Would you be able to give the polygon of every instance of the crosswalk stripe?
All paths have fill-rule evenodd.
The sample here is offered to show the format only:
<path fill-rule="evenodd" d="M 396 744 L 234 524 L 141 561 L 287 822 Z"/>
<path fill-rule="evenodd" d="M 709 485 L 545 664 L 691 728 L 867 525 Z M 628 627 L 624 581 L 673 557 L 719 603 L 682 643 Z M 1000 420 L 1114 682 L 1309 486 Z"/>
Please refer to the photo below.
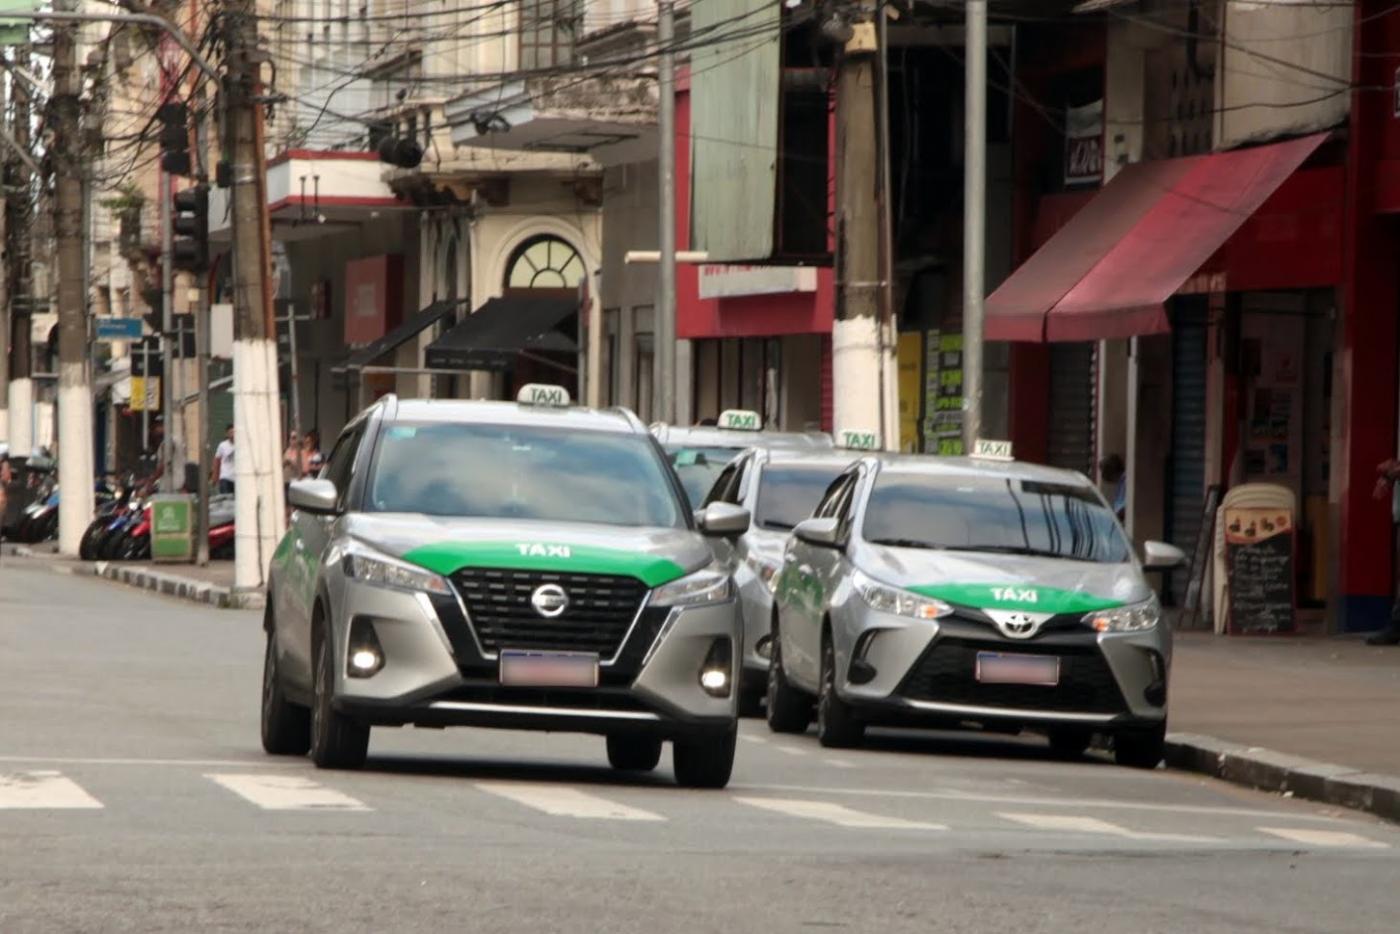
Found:
<path fill-rule="evenodd" d="M 1075 833 L 1107 835 L 1143 841 L 1194 843 L 1205 843 L 1218 842 L 1218 838 L 1206 836 L 1179 834 L 1136 832 L 1116 824 L 1091 817 L 1013 812 L 996 812 L 998 817 L 1038 829 Z"/>
<path fill-rule="evenodd" d="M 103 804 L 74 782 L 57 771 L 39 770 L 8 773 L 0 773 L 0 809 L 102 809 Z"/>
<path fill-rule="evenodd" d="M 476 787 L 485 792 L 503 797 L 525 806 L 551 815 L 584 819 L 646 821 L 665 821 L 664 817 L 654 813 L 614 802 L 602 797 L 565 786 L 542 783 L 510 782 L 476 782 Z"/>
<path fill-rule="evenodd" d="M 205 774 L 205 777 L 265 810 L 284 811 L 367 811 L 371 809 L 355 798 L 300 776 L 238 773 Z"/>
<path fill-rule="evenodd" d="M 1380 848 L 1388 848 L 1388 844 L 1348 832 L 1301 828 L 1257 827 L 1258 831 L 1294 842 L 1308 845 L 1324 847 Z"/>
<path fill-rule="evenodd" d="M 862 829 L 900 829 L 941 831 L 948 829 L 945 825 L 877 815 L 852 809 L 838 804 L 811 800 L 735 797 L 735 801 L 745 805 L 794 817 L 820 821 L 842 827 Z"/>

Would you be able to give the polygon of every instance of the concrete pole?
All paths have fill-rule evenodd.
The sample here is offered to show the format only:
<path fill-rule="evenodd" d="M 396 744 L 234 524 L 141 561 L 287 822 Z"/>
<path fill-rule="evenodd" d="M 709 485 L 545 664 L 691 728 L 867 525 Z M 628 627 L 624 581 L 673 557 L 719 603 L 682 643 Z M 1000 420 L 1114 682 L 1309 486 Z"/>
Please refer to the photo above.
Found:
<path fill-rule="evenodd" d="M 226 6 L 231 26 L 229 125 L 232 160 L 232 216 L 235 335 L 234 339 L 236 543 L 235 590 L 241 594 L 256 594 L 265 590 L 267 566 L 285 525 L 281 472 L 281 440 L 275 324 L 270 287 L 270 238 L 265 191 L 265 156 L 262 145 L 259 67 L 254 0 L 236 0 Z"/>
<path fill-rule="evenodd" d="M 986 139 L 987 0 L 966 0 L 965 99 L 963 322 L 963 341 L 964 449 L 968 454 L 981 433 L 983 378 L 983 336 L 985 273 Z"/>
<path fill-rule="evenodd" d="M 877 448 L 889 447 L 891 439 L 884 437 L 882 413 L 883 387 L 879 310 L 882 285 L 880 246 L 880 176 L 878 170 L 875 109 L 877 36 L 871 7 L 860 8 L 861 20 L 851 24 L 851 34 L 842 51 L 838 67 L 836 112 L 837 180 L 837 241 L 836 246 L 837 300 L 832 338 L 834 426 L 838 435 L 845 431 L 870 432 L 877 436 Z"/>
<path fill-rule="evenodd" d="M 165 467 L 159 487 L 163 493 L 172 493 L 178 488 L 177 473 L 183 474 L 183 464 L 178 463 L 176 436 L 182 422 L 176 410 L 175 376 L 176 368 L 174 356 L 174 293 L 172 176 L 162 169 L 159 173 L 158 191 L 160 199 L 159 214 L 162 244 L 161 279 L 162 311 L 161 315 L 163 376 L 161 384 L 161 410 L 164 415 L 165 430 L 162 440 L 161 454 Z"/>
<path fill-rule="evenodd" d="M 195 556 L 198 566 L 206 566 L 209 561 L 209 535 L 210 463 L 209 363 L 210 347 L 210 298 L 207 272 L 201 271 L 196 273 L 193 279 L 198 297 L 194 311 L 198 393 L 195 439 L 195 458 L 198 465 Z M 201 185 L 208 182 L 209 148 L 207 119 L 200 107 L 196 120 L 196 144 L 199 161 Z"/>
<path fill-rule="evenodd" d="M 657 40 L 658 44 L 658 106 L 659 244 L 660 252 L 655 309 L 655 337 L 653 390 L 655 395 L 654 419 L 669 423 L 675 421 L 676 369 L 676 255 L 675 130 L 674 12 L 672 0 L 658 0 Z"/>
<path fill-rule="evenodd" d="M 80 77 L 77 64 L 76 26 L 59 24 L 54 27 L 53 77 L 55 193 L 53 202 L 57 266 L 57 304 L 59 337 L 58 408 L 58 440 L 59 482 L 62 495 L 59 510 L 59 553 L 76 557 L 83 534 L 91 521 L 93 509 L 93 434 L 92 397 L 88 367 L 88 327 L 83 274 L 84 238 L 83 223 L 83 162 L 79 126 L 80 104 Z"/>
<path fill-rule="evenodd" d="M 9 416 L 10 350 L 11 343 L 10 320 L 11 278 L 7 268 L 0 272 L 0 441 L 9 442 Z M 0 243 L 7 243 L 10 194 L 0 192 L 0 203 L 5 206 L 0 212 Z M 6 111 L 7 84 L 5 78 L 0 77 L 0 126 L 9 137 L 14 138 L 10 128 L 2 126 Z M 15 156 L 7 152 L 0 166 Z"/>
<path fill-rule="evenodd" d="M 32 200 L 30 168 L 20 159 L 15 167 L 18 192 L 6 200 L 6 245 L 10 344 L 9 349 L 9 417 L 8 436 L 11 458 L 28 457 L 33 448 L 33 399 L 31 337 L 32 278 L 30 269 Z M 14 110 L 13 135 L 19 147 L 27 148 L 29 141 L 30 89 L 22 80 L 13 84 Z M 27 65 L 29 61 L 29 46 L 23 46 L 17 56 L 17 61 Z"/>

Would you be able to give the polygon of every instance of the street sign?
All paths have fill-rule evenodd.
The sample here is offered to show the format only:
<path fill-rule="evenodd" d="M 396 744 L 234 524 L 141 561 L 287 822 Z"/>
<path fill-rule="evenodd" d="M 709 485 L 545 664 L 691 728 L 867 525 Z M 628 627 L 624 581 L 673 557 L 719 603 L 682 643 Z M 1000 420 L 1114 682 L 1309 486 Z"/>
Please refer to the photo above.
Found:
<path fill-rule="evenodd" d="M 193 554 L 193 499 L 185 494 L 160 494 L 152 498 L 151 547 L 152 558 L 156 561 L 190 561 Z"/>
<path fill-rule="evenodd" d="M 871 451 L 878 450 L 878 435 L 872 431 L 860 431 L 847 429 L 840 432 L 840 447 L 852 450 L 867 450 Z"/>
<path fill-rule="evenodd" d="M 145 377 L 141 376 L 132 376 L 131 384 L 130 407 L 132 411 L 161 411 L 161 402 L 160 377 L 156 376 Z"/>
<path fill-rule="evenodd" d="M 1003 440 L 975 439 L 972 457 L 977 458 L 991 460 L 1010 461 L 1014 459 L 1012 442 Z"/>
<path fill-rule="evenodd" d="M 96 317 L 96 340 L 101 342 L 120 341 L 132 341 L 141 339 L 143 335 L 143 324 L 141 318 L 135 318 L 108 316 Z"/>

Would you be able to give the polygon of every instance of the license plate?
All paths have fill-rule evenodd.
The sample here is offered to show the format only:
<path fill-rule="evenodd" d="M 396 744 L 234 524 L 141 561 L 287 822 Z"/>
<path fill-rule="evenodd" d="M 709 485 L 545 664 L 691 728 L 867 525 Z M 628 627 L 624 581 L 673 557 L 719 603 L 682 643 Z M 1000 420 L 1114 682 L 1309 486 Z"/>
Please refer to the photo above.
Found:
<path fill-rule="evenodd" d="M 499 660 L 499 674 L 501 685 L 529 687 L 568 687 L 591 688 L 597 686 L 599 668 L 598 655 L 591 653 L 556 652 L 516 650 L 502 650 Z"/>
<path fill-rule="evenodd" d="M 1058 657 L 987 652 L 978 652 L 976 659 L 976 680 L 981 683 L 992 684 L 1014 684 L 1056 686 L 1059 681 L 1060 661 Z"/>

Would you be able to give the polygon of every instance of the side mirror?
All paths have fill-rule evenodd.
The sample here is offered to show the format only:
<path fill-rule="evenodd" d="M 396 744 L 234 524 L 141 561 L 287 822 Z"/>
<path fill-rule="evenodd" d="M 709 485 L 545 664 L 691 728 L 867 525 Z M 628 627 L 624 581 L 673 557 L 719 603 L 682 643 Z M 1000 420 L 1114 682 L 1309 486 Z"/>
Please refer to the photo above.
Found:
<path fill-rule="evenodd" d="M 831 517 L 825 518 L 810 518 L 801 522 L 794 528 L 793 533 L 799 540 L 819 547 L 840 548 L 842 544 L 839 534 L 839 520 Z"/>
<path fill-rule="evenodd" d="M 696 520 L 700 531 L 707 536 L 720 537 L 735 537 L 748 530 L 751 520 L 750 512 L 746 508 L 725 502 L 713 502 L 696 513 Z"/>
<path fill-rule="evenodd" d="M 1169 570 L 1180 566 L 1186 563 L 1186 556 L 1181 549 L 1168 543 L 1153 541 L 1146 541 L 1143 547 L 1144 556 L 1143 561 L 1144 568 L 1150 570 Z"/>
<path fill-rule="evenodd" d="M 291 483 L 288 490 L 288 499 L 293 508 L 315 514 L 331 514 L 336 511 L 338 492 L 333 481 L 322 479 L 303 479 Z"/>

